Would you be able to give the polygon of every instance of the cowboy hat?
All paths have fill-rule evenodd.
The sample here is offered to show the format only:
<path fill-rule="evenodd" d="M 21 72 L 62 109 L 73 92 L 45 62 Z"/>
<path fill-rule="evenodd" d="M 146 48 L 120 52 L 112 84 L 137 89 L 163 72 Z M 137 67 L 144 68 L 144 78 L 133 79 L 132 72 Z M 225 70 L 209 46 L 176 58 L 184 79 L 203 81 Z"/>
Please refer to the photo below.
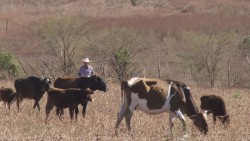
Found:
<path fill-rule="evenodd" d="M 83 58 L 82 62 L 88 63 L 92 61 L 89 60 L 89 58 Z"/>

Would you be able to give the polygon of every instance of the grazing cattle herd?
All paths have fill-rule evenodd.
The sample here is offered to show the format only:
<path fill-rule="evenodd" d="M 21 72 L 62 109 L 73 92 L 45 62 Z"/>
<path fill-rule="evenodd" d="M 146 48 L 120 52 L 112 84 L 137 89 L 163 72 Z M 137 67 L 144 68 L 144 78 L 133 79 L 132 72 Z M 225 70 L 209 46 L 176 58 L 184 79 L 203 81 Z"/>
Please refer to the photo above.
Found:
<path fill-rule="evenodd" d="M 176 117 L 182 122 L 184 131 L 186 131 L 186 121 L 184 114 L 191 119 L 194 125 L 202 134 L 208 134 L 207 113 L 212 113 L 214 122 L 215 124 L 216 118 L 220 119 L 223 124 L 229 124 L 229 116 L 227 113 L 224 100 L 220 96 L 212 95 L 205 95 L 200 98 L 201 104 L 200 106 L 201 112 L 198 108 L 193 98 L 190 88 L 182 82 L 166 79 L 166 80 L 142 78 L 135 77 L 121 82 L 121 105 L 118 113 L 115 127 L 116 135 L 118 134 L 118 128 L 123 118 L 125 117 L 126 124 L 129 131 L 131 130 L 130 122 L 134 111 L 139 110 L 145 113 L 152 115 L 160 114 L 165 112 L 169 113 L 169 127 L 172 134 L 173 120 Z M 108 88 L 105 82 L 97 75 L 90 77 L 59 77 L 54 82 L 54 87 L 52 87 L 51 80 L 50 78 L 40 78 L 32 76 L 15 80 L 14 84 L 15 90 L 8 88 L 0 87 L 0 101 L 2 101 L 8 106 L 8 110 L 10 110 L 10 105 L 16 101 L 18 111 L 22 100 L 27 98 L 32 99 L 35 101 L 33 108 L 37 107 L 40 112 L 39 100 L 47 93 L 47 100 L 45 109 L 46 115 L 46 122 L 53 107 L 56 107 L 56 113 L 60 120 L 63 113 L 63 109 L 68 108 L 71 120 L 75 117 L 76 120 L 79 112 L 78 106 L 82 105 L 83 109 L 82 114 L 85 118 L 87 105 L 89 101 L 92 102 L 93 100 L 90 96 L 97 90 L 105 92 L 109 89 Z"/>

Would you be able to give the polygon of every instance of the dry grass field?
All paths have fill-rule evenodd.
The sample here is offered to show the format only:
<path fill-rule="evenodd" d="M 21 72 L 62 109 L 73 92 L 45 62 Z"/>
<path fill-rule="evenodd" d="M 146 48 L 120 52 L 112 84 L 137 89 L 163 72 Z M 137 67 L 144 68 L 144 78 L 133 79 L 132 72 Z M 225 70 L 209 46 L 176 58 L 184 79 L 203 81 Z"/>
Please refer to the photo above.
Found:
<path fill-rule="evenodd" d="M 104 35 L 105 30 L 110 31 L 114 29 L 127 28 L 133 30 L 141 30 L 145 41 L 150 42 L 149 47 L 140 55 L 145 63 L 146 77 L 157 77 L 157 71 L 158 63 L 155 62 L 160 58 L 162 67 L 162 76 L 180 80 L 191 84 L 195 84 L 191 77 L 184 74 L 180 70 L 178 54 L 183 48 L 183 43 L 181 41 L 182 33 L 188 31 L 207 34 L 233 31 L 237 36 L 234 42 L 227 49 L 232 61 L 231 79 L 238 78 L 237 82 L 241 82 L 238 88 L 227 88 L 219 86 L 226 86 L 226 82 L 227 63 L 221 64 L 220 80 L 218 80 L 218 84 L 214 89 L 194 86 L 190 86 L 197 105 L 199 108 L 200 102 L 199 98 L 205 94 L 215 94 L 223 97 L 231 120 L 230 126 L 226 128 L 219 123 L 214 126 L 211 115 L 208 116 L 209 132 L 206 136 L 202 135 L 194 126 L 187 116 L 187 126 L 188 138 L 185 140 L 194 141 L 250 141 L 250 120 L 249 116 L 250 98 L 250 89 L 245 89 L 244 86 L 249 88 L 249 78 L 250 66 L 245 58 L 241 58 L 234 53 L 246 36 L 250 35 L 250 0 L 189 0 L 185 1 L 181 0 L 137 0 L 137 5 L 132 7 L 131 0 L 62 0 L 58 1 L 50 0 L 0 0 L 0 50 L 3 48 L 14 54 L 24 65 L 25 69 L 30 70 L 29 76 L 33 72 L 27 67 L 27 63 L 32 64 L 39 72 L 41 68 L 40 59 L 48 60 L 49 63 L 53 58 L 46 44 L 42 42 L 37 29 L 41 23 L 56 17 L 76 17 L 87 20 L 92 28 L 87 38 Z M 21 111 L 17 113 L 16 103 L 12 104 L 10 115 L 7 112 L 3 104 L 0 103 L 0 140 L 52 140 L 56 141 L 61 140 L 98 141 L 145 141 L 182 140 L 183 135 L 181 123 L 176 119 L 174 129 L 174 138 L 170 137 L 168 118 L 168 114 L 149 116 L 139 111 L 135 111 L 131 122 L 132 130 L 131 135 L 129 135 L 124 120 L 121 124 L 119 130 L 119 137 L 115 136 L 115 132 L 114 128 L 120 104 L 120 87 L 116 84 L 109 84 L 110 89 L 107 93 L 97 92 L 93 95 L 94 101 L 88 105 L 86 117 L 83 119 L 80 112 L 78 121 L 70 121 L 68 111 L 65 109 L 65 114 L 62 122 L 56 117 L 55 108 L 51 111 L 49 122 L 45 125 L 45 107 L 47 94 L 46 93 L 40 102 L 41 110 L 40 114 L 32 109 L 34 101 L 25 99 L 21 104 Z M 94 68 L 98 68 L 100 57 L 96 53 L 97 48 L 87 45 L 85 46 L 80 46 L 79 56 L 78 60 L 79 64 L 82 57 L 88 55 L 92 62 Z M 0 87 L 13 87 L 13 81 L 0 80 Z M 223 56 L 228 54 L 223 52 Z M 58 72 L 57 76 L 62 76 Z M 110 76 L 110 80 L 115 76 Z"/>
<path fill-rule="evenodd" d="M 11 112 L 8 116 L 3 105 L 1 103 L 0 111 L 1 115 L 0 122 L 0 140 L 65 140 L 80 140 L 89 141 L 93 140 L 108 141 L 123 141 L 127 140 L 144 141 L 158 140 L 156 141 L 171 140 L 181 140 L 183 135 L 181 125 L 179 120 L 175 120 L 174 132 L 174 138 L 170 138 L 168 120 L 168 114 L 165 114 L 150 116 L 136 110 L 132 118 L 132 135 L 128 135 L 128 134 L 124 120 L 119 129 L 119 135 L 117 138 L 114 133 L 114 127 L 116 120 L 117 113 L 119 109 L 120 101 L 120 91 L 119 86 L 112 85 L 107 93 L 98 92 L 92 96 L 96 100 L 88 105 L 86 117 L 83 119 L 80 113 L 79 116 L 79 120 L 70 122 L 67 109 L 61 123 L 55 115 L 55 107 L 51 112 L 48 124 L 44 123 L 45 115 L 46 93 L 40 102 L 42 112 L 38 113 L 32 109 L 33 101 L 29 100 L 24 100 L 21 105 L 21 112 L 17 113 L 16 102 L 11 107 Z M 205 136 L 195 129 L 189 118 L 187 118 L 187 129 L 189 137 L 186 139 L 192 141 L 197 140 L 206 141 L 246 141 L 250 140 L 250 121 L 249 114 L 250 100 L 249 96 L 250 90 L 242 89 L 225 89 L 220 88 L 208 89 L 191 87 L 191 89 L 197 105 L 201 105 L 199 99 L 203 94 L 214 94 L 222 96 L 224 98 L 231 121 L 230 125 L 227 129 L 219 123 L 215 125 L 213 124 L 211 115 L 209 115 L 209 133 Z M 1 86 L 12 87 L 12 82 L 0 82 Z"/>

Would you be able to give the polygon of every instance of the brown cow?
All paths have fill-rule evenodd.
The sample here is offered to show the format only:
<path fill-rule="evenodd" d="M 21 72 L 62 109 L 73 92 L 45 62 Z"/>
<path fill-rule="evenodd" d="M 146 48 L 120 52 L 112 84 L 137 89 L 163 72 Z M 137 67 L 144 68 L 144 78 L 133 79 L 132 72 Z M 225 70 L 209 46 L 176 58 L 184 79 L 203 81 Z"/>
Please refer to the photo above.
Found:
<path fill-rule="evenodd" d="M 101 78 L 101 77 L 96 74 L 91 77 L 60 77 L 56 79 L 54 83 L 54 87 L 59 88 L 66 89 L 71 88 L 75 88 L 84 89 L 89 88 L 93 91 L 98 90 L 106 92 L 108 89 L 107 85 L 105 83 Z M 87 105 L 89 103 L 87 102 L 82 105 L 83 107 L 82 113 L 83 117 L 85 117 Z M 60 109 L 57 109 L 57 114 L 59 110 Z M 62 114 L 62 111 L 61 112 Z"/>
<path fill-rule="evenodd" d="M 7 88 L 1 87 L 0 90 L 0 101 L 3 101 L 6 107 L 7 104 L 8 108 L 8 109 L 10 113 L 10 105 L 16 100 L 16 96 L 13 89 L 9 88 Z"/>
<path fill-rule="evenodd" d="M 160 114 L 166 112 L 170 114 L 169 119 L 170 129 L 172 132 L 173 122 L 173 118 L 178 117 L 183 124 L 184 130 L 186 130 L 185 125 L 186 127 L 186 121 L 182 111 L 186 114 L 193 120 L 194 124 L 199 130 L 205 134 L 208 132 L 208 128 L 206 120 L 203 114 L 199 112 L 197 107 L 193 99 L 188 86 L 183 83 L 169 80 L 149 79 L 134 77 L 127 81 L 124 81 L 121 86 L 122 92 L 122 101 L 116 124 L 115 126 L 117 135 L 117 129 L 123 118 L 125 117 L 128 130 L 131 131 L 130 123 L 132 115 L 135 109 L 140 110 L 145 113 L 152 115 Z"/>
<path fill-rule="evenodd" d="M 78 110 L 77 106 L 80 104 L 86 103 L 86 101 L 92 101 L 90 94 L 94 94 L 92 93 L 94 92 L 89 89 L 85 89 L 85 90 L 73 88 L 68 89 L 50 88 L 48 92 L 48 94 L 46 106 L 46 119 L 47 121 L 50 112 L 53 108 L 55 105 L 61 112 L 63 108 L 69 108 L 70 118 L 73 119 L 74 113 L 75 111 L 75 119 L 77 119 L 78 111 Z M 61 118 L 61 113 L 57 113 L 59 117 L 60 120 Z"/>
<path fill-rule="evenodd" d="M 214 95 L 205 95 L 200 98 L 201 102 L 201 106 L 200 106 L 202 110 L 208 110 L 208 113 L 212 113 L 213 115 L 213 120 L 215 124 L 216 122 L 216 118 L 217 118 L 224 124 L 229 124 L 230 121 L 229 116 L 227 113 L 225 103 L 222 97 Z"/>

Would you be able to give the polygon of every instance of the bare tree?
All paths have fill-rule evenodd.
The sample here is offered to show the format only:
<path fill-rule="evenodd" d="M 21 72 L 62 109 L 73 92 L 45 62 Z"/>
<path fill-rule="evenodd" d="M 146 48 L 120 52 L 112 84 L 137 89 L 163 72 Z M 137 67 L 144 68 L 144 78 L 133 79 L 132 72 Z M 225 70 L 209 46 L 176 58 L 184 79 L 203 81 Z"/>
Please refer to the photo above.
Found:
<path fill-rule="evenodd" d="M 191 49 L 187 50 L 183 55 L 183 61 L 188 68 L 192 71 L 192 76 L 194 76 L 196 80 L 196 82 L 198 82 L 197 77 L 198 76 L 193 74 L 196 73 L 204 73 L 203 77 L 205 76 L 209 79 L 210 87 L 214 87 L 218 74 L 219 70 L 219 64 L 221 61 L 225 50 L 224 50 L 226 46 L 228 46 L 231 41 L 231 34 L 229 33 L 217 34 L 204 35 L 206 34 L 197 34 L 189 32 L 190 33 L 185 33 L 184 36 L 186 42 Z"/>
<path fill-rule="evenodd" d="M 75 67 L 75 62 L 74 58 L 77 52 L 79 52 L 79 46 L 83 45 L 83 40 L 84 36 L 88 33 L 87 26 L 87 22 L 82 20 L 79 20 L 79 18 L 59 18 L 57 19 L 53 19 L 50 21 L 45 22 L 42 26 L 40 33 L 41 36 L 43 40 L 46 44 L 56 56 L 57 58 L 58 64 L 62 71 L 63 71 L 64 75 L 68 75 L 72 73 L 74 71 Z"/>

